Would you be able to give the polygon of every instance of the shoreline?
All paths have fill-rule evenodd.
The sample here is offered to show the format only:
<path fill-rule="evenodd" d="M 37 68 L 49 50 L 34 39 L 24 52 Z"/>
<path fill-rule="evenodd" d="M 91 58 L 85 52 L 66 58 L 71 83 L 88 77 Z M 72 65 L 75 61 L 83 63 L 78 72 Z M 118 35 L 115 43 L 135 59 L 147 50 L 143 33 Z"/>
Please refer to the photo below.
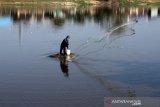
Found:
<path fill-rule="evenodd" d="M 133 0 L 119 0 L 120 7 L 121 6 L 125 6 L 123 7 L 132 6 L 142 6 L 142 5 L 146 6 L 150 5 L 153 6 L 151 5 L 156 6 L 160 6 L 160 1 L 158 0 L 135 0 L 137 1 Z"/>
<path fill-rule="evenodd" d="M 11 6 L 61 6 L 59 7 L 63 6 L 70 7 L 75 6 L 73 7 L 77 6 L 75 7 L 82 6 L 80 7 L 85 6 L 96 6 L 100 7 L 98 6 L 111 7 L 118 7 L 125 6 L 123 7 L 132 6 L 140 6 L 145 5 L 143 6 L 147 5 L 145 6 L 150 5 L 155 5 L 160 6 L 160 1 L 156 2 L 158 1 L 151 1 L 153 2 L 149 1 L 148 2 L 144 1 L 132 1 L 132 0 L 129 2 L 125 3 L 121 5 L 121 4 L 120 0 L 119 2 L 115 1 L 117 2 L 113 1 L 115 2 L 101 1 L 96 0 L 86 1 L 80 0 L 76 1 L 78 0 L 74 1 L 51 1 L 53 0 L 45 1 L 21 1 L 17 0 L 13 1 L 2 1 L 0 0 L 0 6 L 10 5 Z"/>
<path fill-rule="evenodd" d="M 64 6 L 79 6 L 94 5 L 98 5 L 102 6 L 109 5 L 109 2 L 105 1 L 24 1 L 26 2 L 22 1 L 24 2 L 18 1 L 14 1 L 16 2 L 10 1 L 0 1 L 0 6 L 3 5 L 49 5 Z"/>

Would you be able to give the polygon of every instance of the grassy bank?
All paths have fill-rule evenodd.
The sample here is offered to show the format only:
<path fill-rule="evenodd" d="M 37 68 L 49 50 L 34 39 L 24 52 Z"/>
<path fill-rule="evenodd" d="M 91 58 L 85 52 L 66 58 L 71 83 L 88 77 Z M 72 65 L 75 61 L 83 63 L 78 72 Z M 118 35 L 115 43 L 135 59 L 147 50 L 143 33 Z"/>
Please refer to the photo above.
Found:
<path fill-rule="evenodd" d="M 140 0 L 119 0 L 120 7 L 121 6 L 133 6 L 146 5 L 155 5 L 160 6 L 160 1 L 155 0 L 151 1 L 148 2 L 143 0 L 144 1 Z"/>
<path fill-rule="evenodd" d="M 40 5 L 41 3 L 41 5 L 45 4 L 50 5 L 60 5 L 64 6 L 62 5 L 73 6 L 85 6 L 92 5 L 94 4 L 90 3 L 90 0 L 0 0 L 0 4 L 4 5 L 2 4 L 7 5 L 8 4 L 9 5 L 13 5 L 11 4 L 16 5 L 38 5 L 36 4 Z"/>

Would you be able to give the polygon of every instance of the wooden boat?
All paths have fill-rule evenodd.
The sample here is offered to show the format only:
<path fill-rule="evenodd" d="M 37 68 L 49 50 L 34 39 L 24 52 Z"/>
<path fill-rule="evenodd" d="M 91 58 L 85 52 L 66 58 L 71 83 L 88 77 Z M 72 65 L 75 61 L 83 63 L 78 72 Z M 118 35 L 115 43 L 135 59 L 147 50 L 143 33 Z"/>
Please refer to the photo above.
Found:
<path fill-rule="evenodd" d="M 50 55 L 47 57 L 59 59 L 60 61 L 63 60 L 71 61 L 75 58 L 75 54 L 73 53 L 72 53 L 69 55 L 61 55 L 58 53 Z"/>

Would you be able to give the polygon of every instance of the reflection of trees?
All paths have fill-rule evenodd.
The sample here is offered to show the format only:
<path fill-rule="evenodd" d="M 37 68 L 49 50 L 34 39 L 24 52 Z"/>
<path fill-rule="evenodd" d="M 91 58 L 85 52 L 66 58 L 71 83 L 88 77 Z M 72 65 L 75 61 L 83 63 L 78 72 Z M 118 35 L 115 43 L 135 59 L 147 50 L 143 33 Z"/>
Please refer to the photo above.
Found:
<path fill-rule="evenodd" d="M 58 27 L 60 27 L 60 26 L 64 25 L 65 21 L 65 19 L 63 18 L 53 18 L 55 19 L 51 19 L 53 24 L 54 25 Z"/>
<path fill-rule="evenodd" d="M 29 23 L 30 19 L 33 18 L 35 18 L 33 19 L 38 21 L 36 22 L 41 22 L 44 18 L 47 19 L 51 20 L 53 26 L 63 26 L 66 20 L 73 20 L 75 23 L 80 24 L 84 24 L 86 20 L 92 20 L 96 23 L 101 25 L 102 27 L 106 28 L 110 27 L 111 28 L 115 26 L 119 25 L 127 21 L 127 16 L 131 16 L 136 17 L 135 15 L 142 16 L 148 16 L 148 18 L 150 18 L 152 14 L 151 13 L 151 9 L 146 8 L 116 8 L 100 7 L 96 7 L 78 8 L 74 7 L 70 8 L 57 8 L 59 9 L 53 8 L 49 8 L 45 9 L 41 8 L 40 9 L 22 8 L 13 8 L 15 7 L 10 8 L 4 7 L 0 7 L 0 16 L 7 16 L 5 15 L 11 16 L 11 17 L 13 20 L 13 22 L 21 22 L 19 21 L 25 22 L 25 24 Z M 160 13 L 160 9 L 158 9 L 158 14 Z M 136 9 L 140 9 L 138 10 Z M 138 13 L 136 12 L 138 11 Z M 122 30 L 123 32 L 123 29 Z"/>
<path fill-rule="evenodd" d="M 74 18 L 73 18 L 75 22 L 80 23 L 84 23 L 85 21 L 85 13 L 84 15 L 79 13 L 78 11 L 76 15 Z"/>
<path fill-rule="evenodd" d="M 91 15 L 88 10 L 81 9 L 83 10 L 79 9 L 73 17 L 75 23 L 80 23 L 78 24 L 82 23 L 81 24 L 85 23 L 86 19 L 90 19 L 91 17 Z"/>
<path fill-rule="evenodd" d="M 108 8 L 97 8 L 96 10 L 96 14 L 94 15 L 94 19 L 96 22 L 100 22 L 106 18 L 107 20 L 109 16 L 110 17 L 112 14 L 112 10 Z"/>
<path fill-rule="evenodd" d="M 13 22 L 24 21 L 24 22 L 28 22 L 32 17 L 39 22 L 44 18 L 42 17 L 52 20 L 53 24 L 53 25 L 57 26 L 61 26 L 65 23 L 66 19 L 68 20 L 72 19 L 75 23 L 79 23 L 84 24 L 86 20 L 91 20 L 92 18 L 98 23 L 102 21 L 105 17 L 107 17 L 112 13 L 111 10 L 106 7 L 104 8 L 82 8 L 60 9 L 44 9 L 37 10 L 25 9 L 9 8 L 7 11 L 9 12 L 6 12 L 6 8 L 5 10 L 2 9 L 0 10 L 2 14 L 1 15 L 7 14 L 11 16 L 13 20 Z"/>
<path fill-rule="evenodd" d="M 127 19 L 127 16 L 123 15 L 124 16 L 120 15 L 116 15 L 118 16 L 114 17 L 113 21 L 114 19 L 113 24 L 113 26 L 118 26 L 122 24 L 122 23 L 126 23 Z M 119 33 L 124 32 L 125 28 L 123 27 L 122 27 L 117 30 L 115 31 Z"/>
<path fill-rule="evenodd" d="M 14 22 L 19 22 L 22 21 L 27 24 L 29 21 L 31 17 L 31 14 L 26 14 L 28 11 L 24 11 L 22 10 L 22 13 L 21 13 L 21 10 L 13 10 L 13 11 L 11 11 L 11 14 L 10 14 L 12 19 L 13 19 Z M 24 13 L 23 12 L 24 12 Z M 22 13 L 23 13 L 23 14 Z"/>

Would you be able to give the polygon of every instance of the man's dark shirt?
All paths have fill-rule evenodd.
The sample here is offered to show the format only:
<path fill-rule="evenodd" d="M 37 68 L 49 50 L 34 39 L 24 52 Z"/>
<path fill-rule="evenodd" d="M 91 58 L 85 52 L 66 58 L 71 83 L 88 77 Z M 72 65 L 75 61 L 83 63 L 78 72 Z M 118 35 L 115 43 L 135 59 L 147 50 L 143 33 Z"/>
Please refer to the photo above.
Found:
<path fill-rule="evenodd" d="M 66 38 L 62 41 L 61 46 L 62 47 L 67 47 L 68 49 L 69 42 L 67 38 Z"/>

